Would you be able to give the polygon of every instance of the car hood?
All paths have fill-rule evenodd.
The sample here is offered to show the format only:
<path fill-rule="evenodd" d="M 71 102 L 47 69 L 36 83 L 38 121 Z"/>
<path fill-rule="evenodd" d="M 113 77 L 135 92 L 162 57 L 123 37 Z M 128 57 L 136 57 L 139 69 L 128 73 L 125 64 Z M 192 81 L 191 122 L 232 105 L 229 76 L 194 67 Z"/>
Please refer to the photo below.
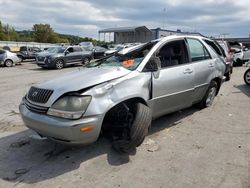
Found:
<path fill-rule="evenodd" d="M 56 54 L 63 54 L 61 53 L 53 53 L 45 52 L 41 52 L 36 55 L 39 57 L 45 57 L 52 56 Z"/>
<path fill-rule="evenodd" d="M 111 54 L 117 52 L 117 50 L 113 49 L 112 50 L 108 50 L 104 52 L 107 54 Z"/>
<path fill-rule="evenodd" d="M 52 103 L 57 99 L 57 98 L 66 93 L 71 92 L 77 91 L 94 86 L 107 81 L 122 77 L 132 72 L 122 67 L 103 67 L 99 66 L 101 67 L 86 68 L 82 68 L 78 70 L 58 77 L 54 79 L 50 80 L 34 85 L 34 87 L 45 89 L 49 89 L 54 91 L 49 101 L 47 102 Z"/>

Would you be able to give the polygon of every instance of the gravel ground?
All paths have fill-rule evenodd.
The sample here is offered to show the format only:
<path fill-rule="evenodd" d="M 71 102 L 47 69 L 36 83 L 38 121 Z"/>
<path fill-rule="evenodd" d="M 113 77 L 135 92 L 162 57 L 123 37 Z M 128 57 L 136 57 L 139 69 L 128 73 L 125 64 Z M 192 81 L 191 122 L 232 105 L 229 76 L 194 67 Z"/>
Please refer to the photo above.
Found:
<path fill-rule="evenodd" d="M 55 144 L 48 140 L 37 137 L 35 133 L 24 126 L 19 115 L 18 106 L 21 99 L 32 84 L 80 68 L 74 67 L 61 70 L 44 70 L 31 63 L 27 62 L 13 68 L 0 68 L 0 187 L 89 187 L 125 187 L 160 187 L 193 187 L 225 187 L 250 188 L 250 182 L 250 88 L 243 83 L 243 74 L 247 67 L 236 67 L 231 81 L 224 84 L 212 107 L 202 110 L 194 107 L 168 115 L 154 121 L 148 137 L 135 153 L 128 155 L 119 155 L 112 150 L 110 144 L 105 138 L 101 138 L 94 144 L 84 147 L 67 147 Z"/>

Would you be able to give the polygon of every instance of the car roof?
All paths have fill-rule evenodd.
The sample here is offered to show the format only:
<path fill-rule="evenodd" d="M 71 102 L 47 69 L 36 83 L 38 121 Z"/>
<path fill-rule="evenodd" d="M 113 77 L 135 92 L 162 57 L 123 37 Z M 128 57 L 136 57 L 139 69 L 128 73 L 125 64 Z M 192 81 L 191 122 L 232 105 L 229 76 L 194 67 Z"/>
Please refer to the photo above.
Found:
<path fill-rule="evenodd" d="M 203 40 L 201 39 L 211 40 L 211 39 L 200 36 L 183 35 L 173 35 L 169 36 L 162 38 L 150 41 L 151 42 L 158 42 L 156 43 L 160 42 L 163 43 L 167 41 L 176 40 L 186 38 L 190 38 L 194 39 Z M 144 43 L 140 44 L 133 46 L 123 49 L 120 52 L 119 50 L 119 54 L 123 55 L 127 53 L 131 52 L 143 46 L 148 43 Z"/>

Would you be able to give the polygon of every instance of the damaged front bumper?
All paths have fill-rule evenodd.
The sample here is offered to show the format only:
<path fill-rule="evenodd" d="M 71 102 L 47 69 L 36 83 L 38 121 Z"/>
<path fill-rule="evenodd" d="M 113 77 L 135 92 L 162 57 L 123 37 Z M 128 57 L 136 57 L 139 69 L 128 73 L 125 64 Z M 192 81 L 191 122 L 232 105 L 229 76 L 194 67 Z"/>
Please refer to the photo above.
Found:
<path fill-rule="evenodd" d="M 27 127 L 33 130 L 43 136 L 58 142 L 65 144 L 87 144 L 95 142 L 97 140 L 101 130 L 102 122 L 104 117 L 103 115 L 99 115 L 88 117 L 84 117 L 78 120 L 72 120 L 59 118 L 51 116 L 45 114 L 41 114 L 30 111 L 24 104 L 20 104 L 19 109 L 22 116 L 23 121 Z M 90 130 L 86 128 L 91 127 L 93 128 Z M 89 131 L 82 131 L 87 130 Z"/>

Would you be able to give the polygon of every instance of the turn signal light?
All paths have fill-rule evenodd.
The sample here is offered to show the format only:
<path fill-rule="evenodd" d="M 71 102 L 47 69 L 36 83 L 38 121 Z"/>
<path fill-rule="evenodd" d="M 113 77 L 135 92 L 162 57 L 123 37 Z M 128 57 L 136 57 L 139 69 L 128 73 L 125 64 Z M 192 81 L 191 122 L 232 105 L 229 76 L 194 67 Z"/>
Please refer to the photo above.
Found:
<path fill-rule="evenodd" d="M 89 126 L 81 128 L 80 129 L 81 132 L 85 132 L 92 131 L 94 128 L 94 126 Z"/>

